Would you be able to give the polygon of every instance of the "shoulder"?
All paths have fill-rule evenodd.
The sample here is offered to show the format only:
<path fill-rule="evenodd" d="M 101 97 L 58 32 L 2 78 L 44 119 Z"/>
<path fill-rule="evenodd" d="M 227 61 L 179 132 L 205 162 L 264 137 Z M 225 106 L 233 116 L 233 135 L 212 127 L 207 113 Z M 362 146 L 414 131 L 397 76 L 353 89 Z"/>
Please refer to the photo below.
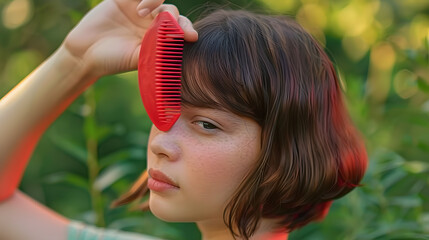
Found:
<path fill-rule="evenodd" d="M 146 235 L 128 232 L 111 229 L 105 229 L 87 225 L 80 222 L 75 221 L 71 221 L 68 226 L 67 232 L 67 240 L 161 240 L 161 239 Z"/>

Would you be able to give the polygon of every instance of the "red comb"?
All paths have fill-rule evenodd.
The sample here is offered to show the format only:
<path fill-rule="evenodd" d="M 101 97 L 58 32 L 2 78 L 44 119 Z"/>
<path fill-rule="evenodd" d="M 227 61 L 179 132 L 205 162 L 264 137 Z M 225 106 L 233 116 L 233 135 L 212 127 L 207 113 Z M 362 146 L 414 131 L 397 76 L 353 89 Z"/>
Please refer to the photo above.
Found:
<path fill-rule="evenodd" d="M 174 17 L 168 12 L 161 12 L 156 18 L 150 27 L 146 32 L 141 45 L 138 68 L 138 75 L 140 92 L 144 106 L 149 117 L 155 126 L 162 131 L 168 131 L 174 124 L 180 116 L 181 97 L 180 93 L 181 85 L 181 70 L 184 39 L 184 33 Z"/>

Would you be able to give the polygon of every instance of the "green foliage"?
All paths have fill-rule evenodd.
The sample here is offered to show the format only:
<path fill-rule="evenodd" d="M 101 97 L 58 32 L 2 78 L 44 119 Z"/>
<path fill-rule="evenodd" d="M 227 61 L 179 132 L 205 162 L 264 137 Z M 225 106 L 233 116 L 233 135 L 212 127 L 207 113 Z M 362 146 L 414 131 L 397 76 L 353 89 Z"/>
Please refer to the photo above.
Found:
<path fill-rule="evenodd" d="M 323 44 L 336 64 L 343 82 L 346 97 L 352 118 L 366 139 L 370 161 L 370 165 L 361 187 L 334 203 L 328 216 L 323 222 L 311 224 L 291 234 L 290 239 L 429 239 L 429 99 L 429 2 L 424 0 L 407 1 L 397 0 L 346 0 L 336 1 L 318 0 L 260 1 L 240 0 L 226 5 L 260 10 L 264 6 L 270 11 L 293 16 Z M 37 147 L 23 180 L 21 189 L 48 206 L 70 218 L 112 228 L 140 232 L 170 239 L 200 239 L 199 234 L 194 224 L 176 224 L 162 222 L 149 213 L 129 212 L 127 208 L 109 209 L 110 203 L 126 190 L 145 168 L 145 158 L 150 121 L 144 111 L 138 90 L 136 72 L 102 78 L 87 92 L 76 100 L 48 130 Z M 28 19 L 17 25 L 6 21 L 8 16 L 5 10 L 12 1 L 0 1 L 2 20 L 0 27 L 0 96 L 4 95 L 57 48 L 67 33 L 91 7 L 95 6 L 101 0 L 71 1 L 62 0 L 54 1 L 33 0 L 27 13 Z M 197 1 L 167 1 L 177 5 L 182 12 L 193 20 L 206 8 L 214 3 L 225 5 L 226 1 Z"/>

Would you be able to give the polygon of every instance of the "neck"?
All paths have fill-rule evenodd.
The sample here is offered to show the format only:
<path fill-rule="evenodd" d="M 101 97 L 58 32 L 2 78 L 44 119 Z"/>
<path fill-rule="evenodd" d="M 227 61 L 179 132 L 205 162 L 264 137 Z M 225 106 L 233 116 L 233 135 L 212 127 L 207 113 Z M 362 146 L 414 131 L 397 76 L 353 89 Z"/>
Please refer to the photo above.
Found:
<path fill-rule="evenodd" d="M 224 224 L 223 219 L 216 219 L 211 220 L 207 220 L 196 223 L 202 235 L 202 240 L 242 240 L 242 238 L 237 237 L 234 239 L 228 227 Z M 264 219 L 260 222 L 259 226 L 252 236 L 248 240 L 287 240 L 288 236 L 287 232 L 275 230 L 274 226 L 276 226 L 274 220 Z"/>

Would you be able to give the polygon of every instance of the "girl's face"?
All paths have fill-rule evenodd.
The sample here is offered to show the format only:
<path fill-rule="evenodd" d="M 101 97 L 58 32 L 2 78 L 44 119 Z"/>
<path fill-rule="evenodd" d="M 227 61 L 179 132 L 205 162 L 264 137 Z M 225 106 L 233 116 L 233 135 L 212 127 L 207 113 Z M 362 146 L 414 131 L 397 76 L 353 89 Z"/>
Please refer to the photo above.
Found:
<path fill-rule="evenodd" d="M 235 191 L 251 167 L 255 165 L 260 152 L 260 143 L 261 127 L 254 121 L 223 110 L 191 107 L 182 107 L 181 116 L 169 131 L 163 132 L 153 126 L 149 137 L 148 154 L 148 171 L 151 176 L 148 185 L 151 190 L 149 203 L 151 211 L 159 218 L 168 221 L 195 222 L 209 220 L 222 219 L 224 209 Z M 168 181 L 160 172 L 170 179 Z"/>

